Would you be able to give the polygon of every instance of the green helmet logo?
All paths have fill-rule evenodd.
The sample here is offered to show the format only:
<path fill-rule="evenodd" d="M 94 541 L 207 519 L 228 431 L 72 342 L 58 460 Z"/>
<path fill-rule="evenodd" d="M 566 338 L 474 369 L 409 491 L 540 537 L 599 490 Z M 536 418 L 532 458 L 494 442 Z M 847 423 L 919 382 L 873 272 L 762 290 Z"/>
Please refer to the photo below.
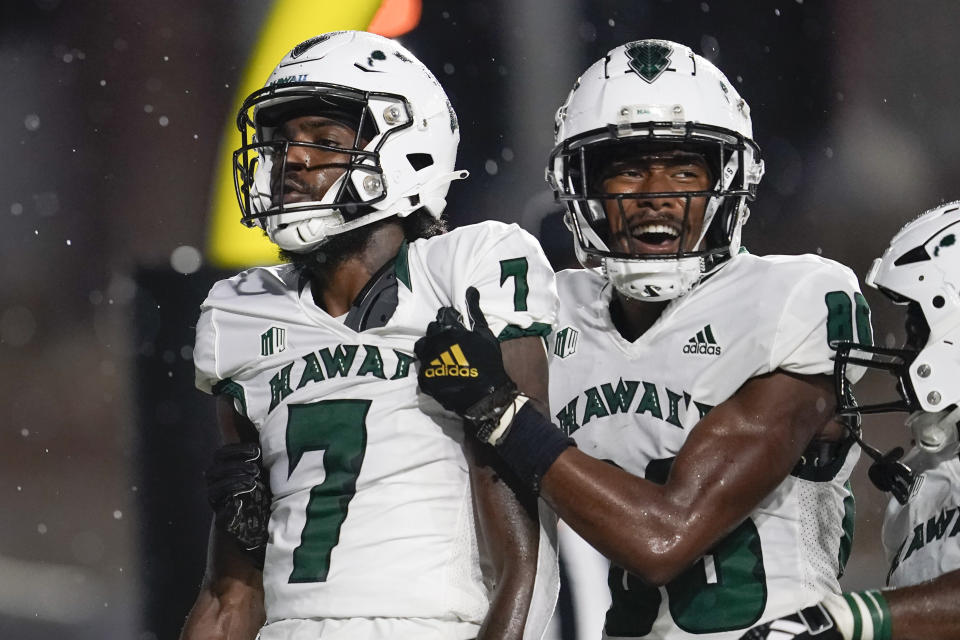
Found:
<path fill-rule="evenodd" d="M 654 82 L 668 67 L 673 49 L 667 44 L 660 41 L 645 40 L 626 44 L 626 53 L 629 58 L 629 67 L 648 83 Z"/>

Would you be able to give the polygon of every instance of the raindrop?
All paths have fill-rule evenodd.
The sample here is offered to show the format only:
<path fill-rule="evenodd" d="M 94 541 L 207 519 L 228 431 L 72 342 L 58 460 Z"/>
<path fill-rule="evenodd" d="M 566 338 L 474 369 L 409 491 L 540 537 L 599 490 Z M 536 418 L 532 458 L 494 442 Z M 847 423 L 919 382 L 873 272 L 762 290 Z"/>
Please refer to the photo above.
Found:
<path fill-rule="evenodd" d="M 113 274 L 108 285 L 108 304 L 114 304 L 114 299 L 120 304 L 125 304 L 131 301 L 136 293 L 136 284 L 132 278 L 118 274 Z"/>
<path fill-rule="evenodd" d="M 484 168 L 487 174 L 492 176 L 497 175 L 498 171 L 498 165 L 496 161 L 489 158 L 485 163 Z"/>
<path fill-rule="evenodd" d="M 37 526 L 37 530 L 39 534 L 43 535 L 47 533 L 48 529 L 47 525 L 43 523 L 39 523 Z"/>
<path fill-rule="evenodd" d="M 777 8 L 778 9 L 774 9 L 774 14 L 779 17 L 781 14 L 780 10 Z"/>
<path fill-rule="evenodd" d="M 508 147 L 504 147 L 501 152 L 501 156 L 505 161 L 510 162 L 514 159 L 514 152 Z"/>
<path fill-rule="evenodd" d="M 453 64 L 448 62 L 443 64 L 443 70 L 445 74 L 450 75 L 454 74 L 455 70 L 455 68 Z"/>
<path fill-rule="evenodd" d="M 615 20 L 611 18 L 612 19 L 608 19 L 608 24 L 610 27 L 614 27 L 615 25 Z"/>
<path fill-rule="evenodd" d="M 10 210 L 12 215 L 18 216 L 23 213 L 23 206 L 20 202 L 16 202 L 11 205 Z"/>
<path fill-rule="evenodd" d="M 700 5 L 701 11 L 707 14 L 710 10 L 709 4 L 703 1 Z"/>
<path fill-rule="evenodd" d="M 169 120 L 167 116 L 161 116 L 158 120 L 159 123 L 161 127 L 165 127 L 169 124 Z"/>
<path fill-rule="evenodd" d="M 30 432 L 29 431 L 27 428 L 22 428 L 20 432 L 23 437 L 28 437 Z"/>
<path fill-rule="evenodd" d="M 72 241 L 69 239 L 66 240 L 66 245 L 69 246 L 73 245 L 72 244 Z"/>
<path fill-rule="evenodd" d="M 705 58 L 711 61 L 716 61 L 719 55 L 719 44 L 717 39 L 713 36 L 704 34 L 701 39 L 701 50 Z"/>
<path fill-rule="evenodd" d="M 28 131 L 37 131 L 40 126 L 40 117 L 36 114 L 28 114 L 24 120 L 24 125 Z"/>
<path fill-rule="evenodd" d="M 149 104 L 145 104 L 143 108 L 144 112 L 147 113 L 152 113 L 154 109 L 154 107 L 153 106 Z"/>
<path fill-rule="evenodd" d="M 113 515 L 114 519 L 118 520 L 122 519 L 122 515 L 123 515 L 121 510 L 118 509 L 113 511 Z"/>
<path fill-rule="evenodd" d="M 183 274 L 191 274 L 196 272 L 202 265 L 202 256 L 199 250 L 194 247 L 187 245 L 181 245 L 174 249 L 170 257 L 170 264 L 176 272 Z"/>

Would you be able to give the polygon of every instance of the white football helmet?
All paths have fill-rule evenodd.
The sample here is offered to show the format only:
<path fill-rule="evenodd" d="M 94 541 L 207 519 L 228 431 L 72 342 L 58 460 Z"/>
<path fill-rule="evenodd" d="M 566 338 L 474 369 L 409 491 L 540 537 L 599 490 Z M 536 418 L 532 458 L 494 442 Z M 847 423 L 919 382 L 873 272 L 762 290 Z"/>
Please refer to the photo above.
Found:
<path fill-rule="evenodd" d="M 639 40 L 615 48 L 585 71 L 556 115 L 555 147 L 550 156 L 546 178 L 558 199 L 567 205 L 565 222 L 574 235 L 576 255 L 584 267 L 603 267 L 608 279 L 624 295 L 641 300 L 664 300 L 678 297 L 691 289 L 705 274 L 713 271 L 739 250 L 741 226 L 749 216 L 745 201 L 753 199 L 764 169 L 758 146 L 752 139 L 752 127 L 748 105 L 717 67 L 685 46 L 665 40 Z M 685 251 L 682 236 L 677 253 L 651 255 L 613 251 L 607 244 L 609 229 L 604 202 L 643 197 L 684 197 L 688 216 L 691 197 L 708 197 L 702 230 L 692 251 Z M 716 181 L 711 191 L 660 194 L 606 194 L 591 179 L 605 156 L 625 150 L 628 144 L 638 148 L 692 150 L 704 156 Z"/>
<path fill-rule="evenodd" d="M 919 445 L 930 450 L 937 450 L 956 440 L 960 401 L 960 200 L 929 210 L 908 224 L 894 236 L 882 257 L 875 260 L 865 280 L 866 284 L 879 290 L 896 303 L 907 305 L 906 323 L 907 343 L 903 349 L 892 349 L 844 342 L 837 345 L 836 380 L 841 411 L 850 414 L 906 411 L 914 413 L 909 422 Z M 898 399 L 859 407 L 849 393 L 845 370 L 849 364 L 887 371 L 896 377 Z M 936 419 L 917 416 L 916 412 L 936 413 Z"/>
<path fill-rule="evenodd" d="M 260 225 L 275 244 L 288 251 L 307 252 L 330 237 L 393 215 L 405 216 L 423 207 L 437 218 L 442 214 L 450 181 L 467 177 L 466 171 L 453 171 L 460 134 L 457 117 L 445 93 L 435 77 L 415 56 L 395 41 L 368 32 L 344 31 L 321 34 L 296 46 L 281 61 L 269 77 L 265 87 L 251 94 L 243 103 L 236 121 L 242 136 L 242 146 L 234 152 L 235 187 L 246 226 Z M 347 154 L 349 161 L 338 165 L 345 171 L 319 201 L 284 203 L 283 193 L 272 194 L 271 179 L 275 163 L 286 163 L 288 148 L 294 144 Z M 334 113 L 354 125 L 357 135 L 352 149 L 274 139 L 277 127 L 291 117 Z M 361 134 L 369 140 L 361 147 Z M 274 181 L 282 191 L 284 181 Z"/>

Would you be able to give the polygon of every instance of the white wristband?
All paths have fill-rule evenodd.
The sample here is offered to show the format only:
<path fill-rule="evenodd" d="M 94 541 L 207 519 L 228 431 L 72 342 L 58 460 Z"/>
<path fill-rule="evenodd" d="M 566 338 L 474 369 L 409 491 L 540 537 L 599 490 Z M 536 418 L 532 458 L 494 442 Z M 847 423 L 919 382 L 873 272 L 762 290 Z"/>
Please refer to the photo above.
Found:
<path fill-rule="evenodd" d="M 841 595 L 831 594 L 824 598 L 821 604 L 833 617 L 838 630 L 845 640 L 887 640 L 890 636 L 890 616 L 886 601 L 880 592 L 873 590 L 857 592 L 848 592 Z"/>
<path fill-rule="evenodd" d="M 518 394 L 512 402 L 510 406 L 506 407 L 498 423 L 498 425 L 491 433 L 487 441 L 489 444 L 496 445 L 505 434 L 509 428 L 515 416 L 523 406 L 530 398 L 522 394 Z"/>

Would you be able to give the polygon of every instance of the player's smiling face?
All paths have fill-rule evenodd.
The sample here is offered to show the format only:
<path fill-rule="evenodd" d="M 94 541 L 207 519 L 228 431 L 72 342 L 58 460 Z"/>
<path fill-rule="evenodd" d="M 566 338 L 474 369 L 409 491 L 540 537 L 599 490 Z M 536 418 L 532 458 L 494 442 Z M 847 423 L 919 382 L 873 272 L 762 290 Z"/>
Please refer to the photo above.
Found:
<path fill-rule="evenodd" d="M 282 195 L 283 204 L 321 200 L 333 183 L 345 172 L 351 155 L 327 149 L 291 144 L 287 149 L 285 166 L 280 156 L 274 159 L 271 176 L 272 206 L 279 206 Z M 335 120 L 321 116 L 303 116 L 289 119 L 278 128 L 274 140 L 317 144 L 340 149 L 353 149 L 356 135 L 355 129 Z M 361 147 L 366 143 L 361 140 Z"/>
<path fill-rule="evenodd" d="M 645 197 L 604 200 L 604 205 L 610 230 L 609 243 L 611 250 L 634 255 L 667 254 L 693 250 L 701 233 L 708 197 L 665 197 L 652 195 Z M 602 170 L 601 190 L 613 194 L 648 194 L 705 191 L 711 188 L 710 172 L 702 154 L 678 150 L 640 153 L 611 160 Z"/>

